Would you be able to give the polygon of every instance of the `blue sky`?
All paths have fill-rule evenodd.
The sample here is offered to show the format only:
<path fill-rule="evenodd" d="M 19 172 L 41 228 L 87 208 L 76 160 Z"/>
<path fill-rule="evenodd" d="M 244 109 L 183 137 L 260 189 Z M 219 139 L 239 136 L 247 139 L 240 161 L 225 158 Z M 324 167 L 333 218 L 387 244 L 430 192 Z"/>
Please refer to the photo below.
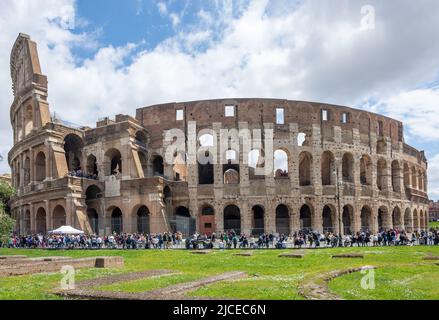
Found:
<path fill-rule="evenodd" d="M 429 185 L 432 198 L 439 199 L 439 34 L 439 2 L 435 0 L 368 1 L 367 9 L 363 0 L 192 0 L 1 0 L 0 5 L 0 48 L 0 70 L 9 70 L 9 53 L 19 32 L 27 33 L 37 42 L 43 71 L 48 76 L 50 109 L 71 123 L 93 126 L 99 117 L 124 113 L 134 115 L 136 108 L 159 103 L 233 97 L 258 97 L 316 101 L 351 106 L 383 114 L 404 121 L 406 142 L 426 151 L 429 162 Z M 0 76 L 0 110 L 9 110 L 12 99 L 10 74 L 4 71 Z M 5 159 L 12 144 L 10 121 L 8 117 L 0 117 L 0 153 Z M 0 171 L 9 171 L 8 164 L 4 160 L 0 165 Z M 370 23 L 370 8 L 374 10 L 373 29 Z"/>

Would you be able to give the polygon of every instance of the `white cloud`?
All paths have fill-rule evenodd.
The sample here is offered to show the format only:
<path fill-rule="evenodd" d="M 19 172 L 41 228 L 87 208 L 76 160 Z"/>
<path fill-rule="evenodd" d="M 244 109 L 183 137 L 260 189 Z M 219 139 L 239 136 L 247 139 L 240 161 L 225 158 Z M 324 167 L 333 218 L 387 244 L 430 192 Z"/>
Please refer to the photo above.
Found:
<path fill-rule="evenodd" d="M 95 55 L 78 66 L 71 49 L 77 45 L 92 47 L 98 45 L 94 38 L 100 34 L 74 34 L 65 21 L 79 21 L 75 11 L 74 0 L 4 0 L 0 5 L 0 48 L 0 92 L 4 98 L 0 100 L 0 110 L 8 110 L 12 99 L 9 71 L 9 57 L 10 49 L 18 33 L 25 32 L 38 42 L 43 71 L 49 78 L 49 98 L 51 110 L 73 123 L 92 125 L 98 117 L 120 113 L 134 114 L 137 107 L 163 102 L 232 97 L 266 97 L 311 100 L 350 105 L 361 105 L 373 97 L 378 103 L 369 103 L 368 108 L 378 108 L 382 112 L 403 120 L 410 135 L 431 140 L 432 145 L 439 141 L 439 116 L 434 113 L 439 100 L 438 89 L 414 89 L 419 85 L 434 81 L 439 73 L 439 41 L 436 41 L 439 27 L 439 1 L 426 0 L 421 3 L 405 0 L 397 2 L 370 0 L 376 11 L 376 30 L 362 30 L 361 25 L 363 0 L 335 1 L 244 0 L 240 1 L 218 0 L 214 2 L 214 10 L 204 9 L 195 11 L 198 23 L 188 26 L 181 23 L 183 15 L 188 14 L 186 9 L 179 13 L 173 13 L 163 0 L 157 3 L 158 13 L 169 18 L 178 29 L 175 36 L 163 41 L 155 48 L 139 52 L 137 43 L 115 48 L 111 46 L 98 48 Z M 3 155 L 10 146 L 10 126 L 8 117 L 1 117 L 0 122 L 0 133 L 2 137 Z M 439 179 L 431 179 L 435 173 L 430 170 L 430 190 L 439 188 Z M 430 168 L 439 167 L 439 156 L 430 159 Z M 7 166 L 3 163 L 0 168 L 5 171 Z"/>

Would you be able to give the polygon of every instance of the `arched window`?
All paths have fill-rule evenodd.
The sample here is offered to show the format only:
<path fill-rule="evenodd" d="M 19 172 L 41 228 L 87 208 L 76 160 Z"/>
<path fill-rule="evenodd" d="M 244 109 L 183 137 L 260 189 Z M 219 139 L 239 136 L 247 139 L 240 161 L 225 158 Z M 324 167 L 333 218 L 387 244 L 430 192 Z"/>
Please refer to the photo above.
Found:
<path fill-rule="evenodd" d="M 237 206 L 233 205 L 228 205 L 224 210 L 224 230 L 225 232 L 234 231 L 238 236 L 241 232 L 241 219 L 240 210 Z"/>
<path fill-rule="evenodd" d="M 122 211 L 117 207 L 113 209 L 111 215 L 111 229 L 113 233 L 120 234 L 123 232 L 123 218 Z"/>
<path fill-rule="evenodd" d="M 362 185 L 372 185 L 372 163 L 371 158 L 367 155 L 363 155 L 360 161 L 360 180 Z"/>
<path fill-rule="evenodd" d="M 397 207 L 395 207 L 392 213 L 392 221 L 393 229 L 398 229 L 400 232 L 402 229 L 402 217 L 400 209 Z"/>
<path fill-rule="evenodd" d="M 383 159 L 379 159 L 377 165 L 377 184 L 378 188 L 380 191 L 384 191 L 387 190 L 387 164 L 385 160 Z"/>
<path fill-rule="evenodd" d="M 47 232 L 46 212 L 44 208 L 40 208 L 37 210 L 36 219 L 36 232 L 39 234 L 46 234 Z"/>
<path fill-rule="evenodd" d="M 371 209 L 368 206 L 364 206 L 361 211 L 361 230 L 364 232 L 371 231 L 372 221 L 372 213 Z"/>
<path fill-rule="evenodd" d="M 414 189 L 418 189 L 417 180 L 417 172 L 415 167 L 413 166 L 411 170 L 412 178 L 412 188 Z"/>
<path fill-rule="evenodd" d="M 135 137 L 135 141 L 137 145 L 144 149 L 146 148 L 147 144 L 147 136 L 145 132 L 141 131 L 137 131 Z"/>
<path fill-rule="evenodd" d="M 250 151 L 248 155 L 249 178 L 250 180 L 259 179 L 264 179 L 265 177 L 265 159 L 263 151 L 261 150 L 253 149 L 255 150 Z"/>
<path fill-rule="evenodd" d="M 67 164 L 69 172 L 72 171 L 77 171 L 81 170 L 81 160 L 82 154 L 83 142 L 81 138 L 75 134 L 68 134 L 64 139 L 64 147 L 66 159 Z"/>
<path fill-rule="evenodd" d="M 333 217 L 334 213 L 331 207 L 327 205 L 323 209 L 322 217 L 323 223 L 323 232 L 333 232 L 335 231 L 333 227 Z"/>
<path fill-rule="evenodd" d="M 335 185 L 335 179 L 336 181 L 335 174 L 335 159 L 333 153 L 329 151 L 325 151 L 322 155 L 321 163 L 321 167 L 322 185 L 325 186 L 331 185 Z"/>
<path fill-rule="evenodd" d="M 352 234 L 352 223 L 354 219 L 354 211 L 352 206 L 350 205 L 345 205 L 343 208 L 343 214 L 342 218 L 343 226 L 343 232 L 345 235 Z"/>
<path fill-rule="evenodd" d="M 312 157 L 310 153 L 308 152 L 302 152 L 299 157 L 299 174 L 300 186 L 307 186 L 312 185 Z"/>
<path fill-rule="evenodd" d="M 300 226 L 301 230 L 305 231 L 306 230 L 312 230 L 312 215 L 310 207 L 307 205 L 303 205 L 300 210 Z"/>
<path fill-rule="evenodd" d="M 413 232 L 413 219 L 410 208 L 407 208 L 404 215 L 404 219 L 405 231 L 410 233 Z"/>
<path fill-rule="evenodd" d="M 354 181 L 354 159 L 352 154 L 350 153 L 345 153 L 343 156 L 342 163 L 342 167 L 343 181 L 346 182 L 353 183 Z"/>
<path fill-rule="evenodd" d="M 274 154 L 274 169 L 275 177 L 278 178 L 288 178 L 289 175 L 288 170 L 289 172 L 288 163 L 288 154 L 283 150 L 276 150 Z"/>
<path fill-rule="evenodd" d="M 113 148 L 113 149 L 108 150 L 105 155 L 106 161 L 108 161 L 109 166 L 108 167 L 108 172 L 107 170 L 108 175 L 113 175 L 117 176 L 121 174 L 122 174 L 122 158 L 121 154 L 119 150 Z"/>
<path fill-rule="evenodd" d="M 52 225 L 53 229 L 56 229 L 62 226 L 65 226 L 66 224 L 66 212 L 63 206 L 57 205 L 53 211 L 52 221 Z"/>
<path fill-rule="evenodd" d="M 231 169 L 226 170 L 224 174 L 224 184 L 232 185 L 237 184 L 239 184 L 239 172 L 236 170 L 231 168 Z"/>
<path fill-rule="evenodd" d="M 37 182 L 41 182 L 45 180 L 46 178 L 46 157 L 44 153 L 43 152 L 39 152 L 36 157 L 35 160 L 35 179 Z"/>
<path fill-rule="evenodd" d="M 253 224 L 252 235 L 260 235 L 264 233 L 265 232 L 264 225 L 264 209 L 260 206 L 257 205 L 252 208 L 253 218 Z"/>
<path fill-rule="evenodd" d="M 394 192 L 398 192 L 398 194 L 401 190 L 401 186 L 400 181 L 401 171 L 399 163 L 396 160 L 392 162 L 392 187 Z"/>
<path fill-rule="evenodd" d="M 87 173 L 92 177 L 97 178 L 98 174 L 99 174 L 97 164 L 97 160 L 95 156 L 91 154 L 87 158 Z"/>
<path fill-rule="evenodd" d="M 202 185 L 209 185 L 214 184 L 214 175 L 213 156 L 209 151 L 205 151 L 201 150 L 199 155 L 198 158 L 198 174 L 199 184 Z"/>
<path fill-rule="evenodd" d="M 137 214 L 137 232 L 143 234 L 149 234 L 150 232 L 150 213 L 149 209 L 145 206 L 142 206 L 138 209 Z"/>
<path fill-rule="evenodd" d="M 378 210 L 378 227 L 379 231 L 381 231 L 385 230 L 389 227 L 388 222 L 388 215 L 389 213 L 387 208 L 385 207 L 380 207 Z"/>
<path fill-rule="evenodd" d="M 282 204 L 276 208 L 276 232 L 281 235 L 286 235 L 287 237 L 290 233 L 290 216 L 288 207 Z"/>

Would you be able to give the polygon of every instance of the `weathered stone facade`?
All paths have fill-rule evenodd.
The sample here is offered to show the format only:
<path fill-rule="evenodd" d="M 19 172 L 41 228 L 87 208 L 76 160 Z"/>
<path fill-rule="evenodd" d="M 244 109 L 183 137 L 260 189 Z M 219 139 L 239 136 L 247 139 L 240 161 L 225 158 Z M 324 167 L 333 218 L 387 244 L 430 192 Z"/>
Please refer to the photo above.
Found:
<path fill-rule="evenodd" d="M 18 196 L 10 203 L 18 223 L 17 228 L 21 233 L 46 231 L 66 224 L 91 232 L 106 234 L 116 231 L 131 232 L 159 232 L 178 229 L 188 233 L 197 230 L 203 233 L 220 232 L 226 229 L 234 229 L 245 233 L 276 232 L 286 233 L 306 228 L 347 232 L 395 227 L 411 231 L 426 227 L 428 219 L 427 164 L 424 154 L 404 143 L 402 123 L 383 116 L 346 107 L 307 102 L 267 99 L 230 99 L 164 104 L 137 109 L 136 118 L 126 115 L 117 115 L 115 120 L 104 119 L 97 122 L 96 128 L 72 128 L 51 117 L 47 100 L 47 79 L 41 72 L 36 45 L 27 35 L 20 35 L 12 49 L 11 70 L 15 98 L 10 113 L 14 134 L 14 145 L 9 154 L 13 185 L 18 189 Z M 188 148 L 185 155 L 173 155 L 178 162 L 168 163 L 163 160 L 169 144 L 164 138 L 168 130 L 178 128 L 188 135 L 195 122 L 198 137 L 207 134 L 218 146 L 223 129 L 273 129 L 273 151 L 262 143 L 260 154 L 277 154 L 285 157 L 286 165 L 267 175 L 257 176 L 247 162 L 248 155 L 240 145 L 234 148 L 239 162 L 204 166 L 184 162 L 197 156 L 196 148 Z M 199 138 L 197 147 L 204 146 Z"/>

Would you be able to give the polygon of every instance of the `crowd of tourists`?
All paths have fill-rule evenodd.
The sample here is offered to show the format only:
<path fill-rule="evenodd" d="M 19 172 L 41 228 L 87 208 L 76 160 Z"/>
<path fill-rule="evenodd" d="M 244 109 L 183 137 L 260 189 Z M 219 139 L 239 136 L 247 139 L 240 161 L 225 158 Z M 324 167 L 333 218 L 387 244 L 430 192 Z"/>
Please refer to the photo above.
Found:
<path fill-rule="evenodd" d="M 249 236 L 231 231 L 217 235 L 215 233 L 209 236 L 197 234 L 186 237 L 180 232 L 167 232 L 155 234 L 143 234 L 139 233 L 129 234 L 114 234 L 106 236 L 92 235 L 45 235 L 39 234 L 23 236 L 12 235 L 7 242 L 0 245 L 4 247 L 15 248 L 77 249 L 212 249 L 267 249 L 274 248 L 278 249 L 295 248 L 319 248 L 380 246 L 439 245 L 439 231 L 433 229 L 409 234 L 405 231 L 391 230 L 383 230 L 374 234 L 368 231 L 359 232 L 355 234 L 340 236 L 330 232 L 322 233 L 317 231 L 307 230 L 297 232 L 290 236 L 270 234 L 263 234 L 259 236 Z"/>
<path fill-rule="evenodd" d="M 98 178 L 99 177 L 95 174 L 91 174 L 84 172 L 83 171 L 79 169 L 80 170 L 73 170 L 68 173 L 68 176 L 72 177 L 83 178 L 94 180 L 97 180 Z"/>

